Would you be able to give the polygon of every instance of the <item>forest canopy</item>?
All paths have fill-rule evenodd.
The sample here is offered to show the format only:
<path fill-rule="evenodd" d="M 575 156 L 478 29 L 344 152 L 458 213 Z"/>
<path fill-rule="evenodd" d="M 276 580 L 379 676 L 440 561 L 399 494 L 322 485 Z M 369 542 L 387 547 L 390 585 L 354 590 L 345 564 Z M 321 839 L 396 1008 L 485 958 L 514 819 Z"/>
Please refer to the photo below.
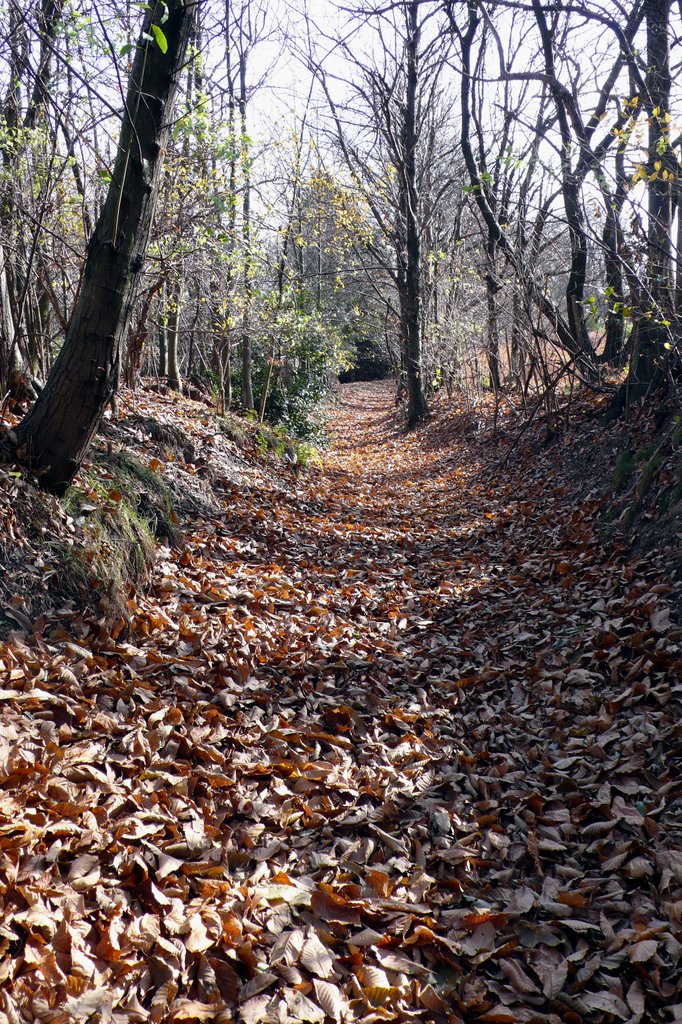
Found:
<path fill-rule="evenodd" d="M 548 3 L 405 0 L 399 3 L 224 2 L 78 5 L 61 0 L 22 4 L 5 0 L 2 13 L 0 144 L 0 386 L 41 395 L 15 451 L 58 485 L 76 470 L 92 430 L 68 441 L 69 454 L 40 456 L 42 430 L 53 430 L 56 409 L 72 404 L 69 396 L 42 397 L 55 362 L 65 368 L 72 345 L 81 366 L 87 329 L 78 310 L 110 308 L 112 351 L 90 356 L 96 367 L 80 389 L 99 394 L 83 419 L 98 422 L 120 379 L 133 386 L 141 374 L 210 392 L 219 410 L 237 407 L 307 437 L 318 431 L 315 413 L 331 381 L 341 372 L 363 377 L 397 372 L 410 425 L 424 416 L 433 391 L 516 395 L 524 411 L 537 400 L 551 409 L 557 394 L 577 381 L 613 395 L 613 412 L 677 383 L 682 289 L 680 186 L 682 111 L 674 81 L 680 55 L 679 11 L 669 1 Z M 118 312 L 92 290 L 95 237 L 118 250 L 113 227 L 129 239 L 125 266 L 118 256 Z M 153 61 L 168 72 L 167 110 L 154 126 L 153 157 L 142 155 L 140 119 L 162 89 L 161 79 L 147 80 Z M 121 201 L 133 195 L 132 169 L 140 149 L 139 186 L 148 200 L 134 243 L 121 224 Z M 179 18 L 186 38 L 172 36 Z"/>

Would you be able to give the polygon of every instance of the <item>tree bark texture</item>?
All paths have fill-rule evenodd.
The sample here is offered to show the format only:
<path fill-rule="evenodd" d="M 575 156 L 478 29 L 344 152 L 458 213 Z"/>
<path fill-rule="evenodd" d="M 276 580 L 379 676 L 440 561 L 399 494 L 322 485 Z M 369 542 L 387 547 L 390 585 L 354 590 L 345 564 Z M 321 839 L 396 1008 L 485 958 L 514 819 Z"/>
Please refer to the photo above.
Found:
<path fill-rule="evenodd" d="M 601 180 L 600 185 L 605 203 L 605 221 L 602 236 L 602 240 L 609 309 L 606 319 L 606 336 L 603 360 L 610 365 L 623 366 L 626 358 L 624 303 L 624 278 L 622 257 L 623 241 L 620 219 L 627 192 L 627 179 L 625 173 L 623 146 L 616 151 L 616 189 L 613 195 L 607 187 L 605 181 Z"/>
<path fill-rule="evenodd" d="M 147 11 L 130 78 L 116 160 L 106 201 L 88 247 L 82 286 L 62 347 L 42 394 L 17 429 L 16 458 L 31 467 L 45 488 L 61 494 L 76 474 L 99 425 L 104 409 L 117 390 L 122 351 L 149 238 L 179 71 L 184 60 L 195 7 L 181 0 L 171 0 L 166 4 L 154 1 Z M 160 25 L 166 8 L 169 15 L 162 28 L 168 46 L 164 54 L 152 35 L 151 25 Z"/>
<path fill-rule="evenodd" d="M 244 252 L 243 256 L 244 262 L 243 279 L 244 287 L 242 325 L 242 406 L 245 411 L 254 410 L 254 402 L 252 380 L 252 357 L 251 308 L 253 285 L 253 260 L 251 230 L 251 181 L 249 145 L 247 133 L 247 113 L 246 54 L 242 54 L 240 66 L 240 88 L 239 101 L 241 132 L 242 170 L 243 197 L 242 202 L 242 231 Z"/>
<path fill-rule="evenodd" d="M 488 332 L 486 342 L 486 353 L 490 374 L 490 387 L 496 394 L 501 388 L 500 352 L 498 304 L 497 294 L 501 287 L 497 280 L 496 273 L 496 246 L 494 240 L 489 238 L 486 248 L 487 264 L 485 277 L 487 306 L 487 324 Z"/>
<path fill-rule="evenodd" d="M 182 273 L 172 293 L 170 310 L 168 314 L 168 320 L 166 336 L 167 344 L 167 383 L 170 388 L 177 391 L 182 391 L 182 380 L 179 359 L 179 343 L 181 308 L 183 300 L 183 280 Z"/>
<path fill-rule="evenodd" d="M 667 169 L 677 173 L 677 161 L 670 147 L 670 124 L 666 119 L 670 113 L 671 78 L 669 41 L 671 0 L 647 0 L 645 7 L 647 50 L 647 65 L 645 101 L 648 109 L 648 145 L 647 180 L 648 208 L 647 249 L 647 286 L 633 325 L 630 367 L 623 395 L 619 396 L 623 405 L 641 400 L 650 389 L 663 381 L 667 354 L 665 346 L 669 336 L 666 324 L 674 320 L 674 299 L 672 273 L 672 242 L 671 237 L 673 210 L 671 181 L 663 179 L 662 170 Z"/>
<path fill-rule="evenodd" d="M 412 427 L 427 414 L 422 375 L 421 296 L 421 243 L 418 219 L 417 150 L 418 140 L 417 109 L 419 29 L 419 1 L 412 0 L 407 11 L 408 26 L 407 41 L 406 93 L 402 127 L 403 145 L 403 160 L 401 188 L 401 217 L 404 234 L 405 257 L 404 270 L 405 295 L 401 297 L 401 308 L 403 312 L 403 342 L 407 372 L 408 424 Z"/>

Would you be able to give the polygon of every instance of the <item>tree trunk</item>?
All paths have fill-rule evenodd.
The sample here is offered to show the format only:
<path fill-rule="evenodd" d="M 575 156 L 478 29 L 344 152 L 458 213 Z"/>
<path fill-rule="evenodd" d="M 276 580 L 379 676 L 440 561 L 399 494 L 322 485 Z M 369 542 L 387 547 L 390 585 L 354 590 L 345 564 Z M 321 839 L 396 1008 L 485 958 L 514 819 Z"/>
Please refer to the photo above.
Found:
<path fill-rule="evenodd" d="M 494 240 L 489 238 L 487 245 L 487 272 L 485 276 L 488 319 L 488 335 L 486 345 L 486 355 L 490 372 L 490 389 L 497 394 L 501 387 L 500 360 L 499 327 L 498 307 L 497 294 L 501 287 L 496 277 L 496 246 Z"/>
<path fill-rule="evenodd" d="M 127 348 L 124 361 L 124 383 L 131 388 L 135 387 L 139 375 L 144 347 L 149 333 L 149 314 L 152 302 L 155 296 L 164 287 L 164 278 L 160 277 L 147 291 L 138 314 L 135 328 L 131 331 L 127 344 Z"/>
<path fill-rule="evenodd" d="M 182 391 L 182 381 L 179 362 L 180 312 L 183 299 L 183 278 L 181 273 L 171 299 L 171 306 L 168 318 L 166 335 L 167 343 L 167 383 L 170 388 L 177 391 Z"/>
<path fill-rule="evenodd" d="M 682 316 L 682 178 L 675 178 L 675 204 L 677 211 L 677 239 L 675 247 L 675 307 L 678 317 Z"/>
<path fill-rule="evenodd" d="M 643 307 L 636 310 L 632 334 L 630 366 L 624 389 L 616 398 L 616 409 L 641 400 L 651 389 L 663 381 L 667 354 L 665 346 L 669 336 L 668 325 L 674 321 L 674 298 L 672 276 L 672 182 L 663 178 L 663 170 L 678 173 L 676 157 L 670 147 L 670 104 L 671 82 L 669 29 L 671 0 L 646 0 L 645 11 L 647 46 L 647 66 L 645 100 L 648 111 L 648 143 L 647 182 L 648 204 L 647 249 L 647 285 Z"/>
<path fill-rule="evenodd" d="M 14 366 L 15 344 L 15 331 L 4 247 L 0 241 L 0 389 L 4 390 Z"/>
<path fill-rule="evenodd" d="M 252 379 L 251 309 L 253 285 L 253 269 L 251 231 L 250 157 L 248 150 L 249 143 L 247 133 L 246 111 L 247 107 L 246 72 L 246 55 L 242 54 L 240 68 L 240 89 L 239 102 L 241 129 L 242 170 L 243 188 L 242 215 L 242 231 L 244 251 L 244 284 L 242 330 L 242 406 L 244 410 L 254 410 Z"/>
<path fill-rule="evenodd" d="M 17 148 L 15 144 L 18 140 L 17 131 L 20 126 L 20 101 L 23 78 L 28 65 L 29 51 L 29 42 L 24 18 L 17 4 L 9 4 L 8 27 L 9 58 L 7 72 L 7 88 L 0 111 L 0 118 L 3 128 L 3 137 L 0 147 L 4 172 L 0 194 L 0 226 L 2 230 L 2 240 L 0 244 L 0 288 L 2 304 L 2 358 L 0 366 L 0 384 L 6 385 L 12 372 L 22 373 L 27 369 L 24 355 L 21 349 L 21 339 L 16 317 L 17 299 L 17 241 L 16 191 L 18 180 L 16 169 Z"/>
<path fill-rule="evenodd" d="M 471 124 L 471 97 L 473 78 L 471 67 L 472 46 L 481 20 L 476 5 L 472 3 L 468 8 L 468 24 L 465 32 L 460 32 L 448 7 L 452 26 L 459 37 L 462 49 L 462 67 L 460 93 L 461 99 L 461 124 L 460 137 L 462 153 L 473 191 L 473 195 L 491 239 L 500 250 L 505 254 L 517 273 L 519 282 L 530 301 L 551 325 L 561 346 L 574 356 L 578 367 L 589 377 L 594 374 L 596 359 L 593 349 L 577 342 L 571 325 L 558 309 L 524 258 L 524 254 L 517 251 L 488 201 L 482 178 L 474 156 L 470 140 Z M 541 210 L 539 215 L 544 218 L 547 214 Z"/>
<path fill-rule="evenodd" d="M 164 380 L 167 374 L 168 364 L 167 352 L 168 350 L 168 321 L 167 308 L 166 285 L 163 283 L 159 306 L 158 337 L 158 375 L 160 380 Z"/>
<path fill-rule="evenodd" d="M 216 352 L 220 393 L 218 403 L 221 412 L 229 411 L 232 404 L 232 333 L 231 320 L 234 302 L 235 255 L 238 251 L 237 238 L 237 159 L 238 161 L 235 82 L 232 60 L 230 27 L 231 23 L 231 13 L 229 0 L 225 8 L 225 25 L 224 36 L 228 100 L 228 124 L 230 145 L 229 180 L 229 205 L 227 239 L 227 259 L 224 282 L 224 300 L 219 316 L 217 308 L 214 320 L 214 326 L 216 341 Z"/>
<path fill-rule="evenodd" d="M 122 349 L 146 252 L 158 189 L 163 155 L 167 141 L 179 67 L 183 64 L 195 6 L 182 0 L 154 1 L 147 11 L 132 70 L 112 182 L 88 248 L 82 287 L 60 352 L 42 394 L 17 429 L 16 458 L 32 468 L 45 488 L 62 494 L 78 470 L 100 422 L 105 407 L 117 390 Z M 162 30 L 168 46 L 164 54 L 151 34 L 152 25 L 160 26 L 164 12 L 169 11 Z"/>
<path fill-rule="evenodd" d="M 10 243 L 6 251 L 0 251 L 0 290 L 2 294 L 2 337 L 11 339 L 6 357 L 0 340 L 0 383 L 3 379 L 3 367 L 31 376 L 37 374 L 36 346 L 42 347 L 42 340 L 35 332 L 37 306 L 32 293 L 31 270 L 40 223 L 36 225 L 27 265 L 20 271 L 22 262 L 18 254 L 25 244 L 24 232 L 17 233 L 17 207 L 15 192 L 20 180 L 17 169 L 21 148 L 27 145 L 28 133 L 35 129 L 42 117 L 50 91 L 55 39 L 65 0 L 41 0 L 36 16 L 36 30 L 40 43 L 35 70 L 31 68 L 27 15 L 16 2 L 9 5 L 9 26 L 10 54 L 7 91 L 3 100 L 0 118 L 5 129 L 3 141 L 0 145 L 5 172 L 5 182 L 0 208 L 0 216 L 5 244 Z M 23 84 L 29 101 L 25 114 L 21 117 L 20 99 Z M 34 77 L 32 91 L 22 79 L 30 74 Z M 27 310 L 28 331 L 24 332 L 21 322 Z M 26 133 L 23 143 L 20 135 L 13 134 L 22 127 Z"/>
<path fill-rule="evenodd" d="M 572 154 L 575 148 L 567 111 L 565 97 L 557 81 L 554 63 L 554 41 L 540 0 L 533 0 L 533 7 L 542 41 L 546 73 L 550 83 L 550 87 L 555 103 L 562 143 L 560 156 L 562 177 L 562 192 L 570 242 L 571 258 L 566 289 L 566 319 L 577 350 L 590 351 L 591 345 L 584 314 L 584 297 L 587 267 L 587 237 L 581 201 L 582 176 L 573 169 Z"/>
<path fill-rule="evenodd" d="M 625 341 L 625 319 L 623 311 L 624 299 L 624 278 L 621 252 L 622 248 L 622 230 L 620 224 L 620 218 L 627 192 L 627 181 L 624 168 L 624 149 L 621 145 L 616 152 L 616 187 L 615 194 L 611 194 L 603 179 L 599 181 L 605 205 L 605 221 L 602 238 L 609 310 L 606 319 L 606 336 L 603 361 L 614 366 L 623 366 L 626 358 Z"/>
<path fill-rule="evenodd" d="M 417 104 L 419 30 L 418 22 L 419 0 L 411 0 L 407 13 L 408 22 L 407 49 L 407 73 L 403 128 L 403 179 L 401 183 L 401 211 L 405 235 L 405 295 L 402 303 L 404 314 L 404 345 L 406 361 L 408 401 L 407 416 L 409 426 L 415 426 L 428 412 L 423 388 L 422 371 L 421 302 L 421 244 L 418 221 L 417 146 L 418 141 Z"/>
<path fill-rule="evenodd" d="M 218 379 L 217 411 L 219 415 L 223 415 L 230 410 L 232 402 L 231 357 L 229 337 L 223 334 L 219 328 L 216 334 L 221 339 L 217 352 Z"/>
<path fill-rule="evenodd" d="M 523 379 L 525 370 L 526 354 L 523 307 L 520 292 L 520 285 L 514 287 L 512 302 L 511 354 L 511 367 L 513 374 L 519 378 L 520 383 Z"/>

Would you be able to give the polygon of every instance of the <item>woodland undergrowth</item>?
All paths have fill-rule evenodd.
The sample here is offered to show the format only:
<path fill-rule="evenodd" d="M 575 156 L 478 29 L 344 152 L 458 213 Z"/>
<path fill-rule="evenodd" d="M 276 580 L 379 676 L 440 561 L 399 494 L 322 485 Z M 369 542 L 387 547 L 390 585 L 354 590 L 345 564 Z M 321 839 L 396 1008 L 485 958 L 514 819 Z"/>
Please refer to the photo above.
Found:
<path fill-rule="evenodd" d="M 84 497 L 66 507 L 44 497 L 34 535 L 19 528 L 23 484 L 7 468 L 0 483 L 3 559 L 2 598 L 10 632 L 0 650 L 0 1021 L 275 1021 L 549 1022 L 682 1021 L 682 803 L 680 717 L 682 658 L 676 621 L 679 467 L 674 441 L 661 451 L 656 427 L 644 421 L 605 428 L 588 396 L 576 401 L 565 434 L 548 439 L 540 421 L 520 441 L 511 411 L 497 421 L 443 408 L 418 430 L 404 434 L 386 382 L 341 387 L 330 425 L 333 443 L 321 462 L 301 469 L 292 453 L 245 439 L 194 402 L 146 391 L 105 427 L 99 458 L 136 459 L 134 513 L 155 538 L 156 553 L 118 611 L 59 592 L 23 595 L 20 581 L 44 577 L 56 538 L 81 537 L 87 519 L 127 499 L 126 485 L 92 461 L 77 485 Z"/>

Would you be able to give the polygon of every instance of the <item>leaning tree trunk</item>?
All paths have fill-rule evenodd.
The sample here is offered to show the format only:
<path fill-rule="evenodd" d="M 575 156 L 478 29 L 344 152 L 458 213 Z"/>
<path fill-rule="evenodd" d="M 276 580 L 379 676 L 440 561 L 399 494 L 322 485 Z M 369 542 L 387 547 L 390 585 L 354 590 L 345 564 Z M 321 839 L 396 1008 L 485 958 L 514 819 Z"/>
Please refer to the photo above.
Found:
<path fill-rule="evenodd" d="M 183 64 L 196 4 L 181 0 L 153 1 L 147 9 L 131 74 L 113 176 L 105 204 L 88 247 L 83 283 L 61 351 L 40 397 L 16 430 L 15 457 L 34 471 L 45 488 L 61 494 L 78 471 L 106 407 L 116 392 L 123 346 L 148 243 L 175 94 L 179 67 Z M 161 29 L 164 13 L 169 14 Z"/>

